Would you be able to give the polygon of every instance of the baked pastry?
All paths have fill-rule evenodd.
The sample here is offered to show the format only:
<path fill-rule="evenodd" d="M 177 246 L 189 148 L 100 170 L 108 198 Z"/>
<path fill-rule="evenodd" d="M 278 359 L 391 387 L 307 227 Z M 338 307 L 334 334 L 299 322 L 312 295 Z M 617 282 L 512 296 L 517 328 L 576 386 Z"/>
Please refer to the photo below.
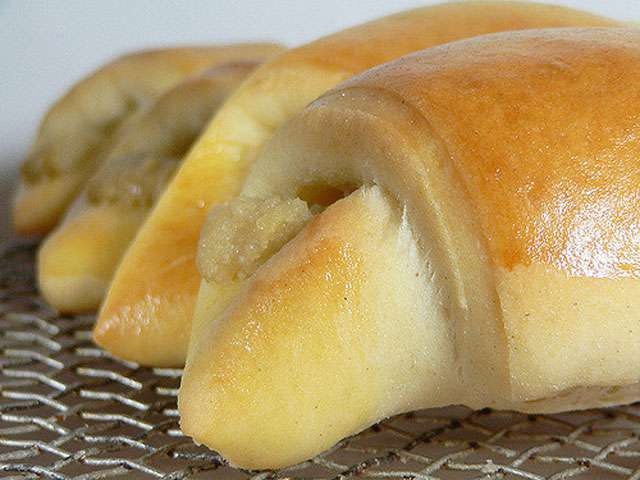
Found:
<path fill-rule="evenodd" d="M 60 311 L 75 313 L 94 310 L 98 308 L 117 265 L 122 255 L 178 165 L 214 113 L 227 97 L 259 63 L 251 61 L 222 64 L 198 76 L 187 79 L 160 96 L 155 102 L 134 116 L 121 131 L 99 168 L 75 201 L 63 221 L 47 238 L 40 248 L 38 256 L 38 281 L 41 292 L 47 301 Z"/>
<path fill-rule="evenodd" d="M 410 410 L 454 404 L 533 412 L 552 412 L 624 403 L 640 400 L 640 105 L 640 30 L 632 28 L 539 30 L 493 34 L 429 49 L 365 72 L 320 98 L 278 130 L 257 160 L 239 198 L 213 209 L 202 236 L 199 262 L 204 279 L 179 398 L 182 430 L 197 441 L 219 451 L 237 466 L 257 469 L 282 467 L 304 460 L 385 417 Z M 256 246 L 249 257 L 229 263 L 226 251 L 249 251 L 248 244 Z"/>
<path fill-rule="evenodd" d="M 119 127 L 137 111 L 150 103 L 167 89 L 189 76 L 220 63 L 236 60 L 261 59 L 280 51 L 282 47 L 272 44 L 247 44 L 213 47 L 188 47 L 143 51 L 124 56 L 110 63 L 79 82 L 50 109 L 42 121 L 34 144 L 21 169 L 20 183 L 14 199 L 13 215 L 15 228 L 22 235 L 41 235 L 50 231 L 62 217 L 65 211 L 84 183 L 99 165 Z"/>
<path fill-rule="evenodd" d="M 526 3 L 497 1 L 450 3 L 422 8 L 397 14 L 352 28 L 289 51 L 260 67 L 234 94 L 219 112 L 200 139 L 144 224 L 122 260 L 105 299 L 94 333 L 96 342 L 120 357 L 148 365 L 165 366 L 183 365 L 185 359 L 191 322 L 200 279 L 195 263 L 195 258 L 200 230 L 210 207 L 237 194 L 248 169 L 263 144 L 278 126 L 332 86 L 363 70 L 410 52 L 449 41 L 489 32 L 513 29 L 575 25 L 615 25 L 614 21 L 563 7 Z"/>

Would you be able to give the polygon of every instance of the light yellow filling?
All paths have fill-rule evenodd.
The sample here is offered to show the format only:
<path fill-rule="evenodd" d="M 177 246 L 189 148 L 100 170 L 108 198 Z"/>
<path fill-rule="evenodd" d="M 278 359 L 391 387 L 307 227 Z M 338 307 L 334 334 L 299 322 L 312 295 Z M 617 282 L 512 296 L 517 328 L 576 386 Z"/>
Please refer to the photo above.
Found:
<path fill-rule="evenodd" d="M 257 199 L 245 197 L 239 197 L 228 203 L 215 207 L 203 229 L 198 252 L 197 262 L 201 274 L 206 280 L 221 282 L 247 279 L 261 265 L 293 238 L 312 217 L 312 211 L 306 203 L 298 198 L 285 200 L 275 197 L 264 199 Z"/>

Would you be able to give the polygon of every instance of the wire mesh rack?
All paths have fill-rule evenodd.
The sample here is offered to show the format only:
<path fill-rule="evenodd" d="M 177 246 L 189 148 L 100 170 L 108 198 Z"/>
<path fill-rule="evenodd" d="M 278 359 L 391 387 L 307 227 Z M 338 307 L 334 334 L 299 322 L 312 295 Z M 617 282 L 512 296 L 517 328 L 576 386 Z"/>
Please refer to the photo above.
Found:
<path fill-rule="evenodd" d="M 61 317 L 39 298 L 34 286 L 33 269 L 34 246 L 21 244 L 6 249 L 0 257 L 0 477 L 8 479 L 42 478 L 63 479 L 99 479 L 117 477 L 183 479 L 338 479 L 363 478 L 408 479 L 484 479 L 497 478 L 552 479 L 583 478 L 640 480 L 640 405 L 554 415 L 531 415 L 485 410 L 474 412 L 464 408 L 430 410 L 394 417 L 342 442 L 321 456 L 286 470 L 257 472 L 234 469 L 215 453 L 195 444 L 179 430 L 176 398 L 181 372 L 177 369 L 152 369 L 116 359 L 92 343 L 90 333 L 93 319 L 89 316 Z"/>

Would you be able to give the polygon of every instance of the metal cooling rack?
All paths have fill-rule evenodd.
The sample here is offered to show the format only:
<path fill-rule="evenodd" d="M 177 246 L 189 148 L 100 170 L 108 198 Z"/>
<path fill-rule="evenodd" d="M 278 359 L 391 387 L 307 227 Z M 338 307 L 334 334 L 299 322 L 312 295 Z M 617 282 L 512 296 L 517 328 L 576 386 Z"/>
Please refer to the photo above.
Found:
<path fill-rule="evenodd" d="M 281 471 L 253 472 L 234 469 L 215 453 L 196 445 L 179 431 L 176 400 L 181 370 L 145 368 L 113 358 L 90 341 L 91 316 L 61 317 L 45 305 L 35 291 L 33 273 L 33 246 L 15 245 L 0 256 L 0 477 L 8 479 L 42 478 L 63 479 L 101 479 L 110 477 L 185 479 L 314 479 L 327 478 L 442 479 L 497 478 L 550 479 L 583 478 L 640 480 L 640 405 L 556 415 L 536 416 L 485 410 L 474 412 L 461 408 L 431 410 L 395 417 L 339 444 L 331 451 L 298 466 Z"/>

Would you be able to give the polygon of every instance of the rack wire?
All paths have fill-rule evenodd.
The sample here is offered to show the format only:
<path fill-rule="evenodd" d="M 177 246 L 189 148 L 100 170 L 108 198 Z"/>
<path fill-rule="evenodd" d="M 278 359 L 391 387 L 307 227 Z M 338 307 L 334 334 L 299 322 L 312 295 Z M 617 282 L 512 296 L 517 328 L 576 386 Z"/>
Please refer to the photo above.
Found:
<path fill-rule="evenodd" d="M 532 415 L 486 410 L 474 412 L 464 408 L 428 410 L 394 417 L 342 442 L 333 449 L 305 463 L 280 471 L 254 472 L 232 468 L 219 455 L 195 444 L 179 430 L 176 399 L 181 373 L 180 369 L 152 369 L 116 359 L 91 342 L 92 316 L 60 316 L 40 299 L 34 286 L 33 269 L 34 245 L 18 244 L 7 249 L 0 255 L 0 477 L 8 479 L 40 478 L 89 480 L 115 477 L 181 479 L 340 479 L 363 478 L 402 479 L 552 479 L 584 478 L 640 480 L 640 405 L 554 415 Z"/>

